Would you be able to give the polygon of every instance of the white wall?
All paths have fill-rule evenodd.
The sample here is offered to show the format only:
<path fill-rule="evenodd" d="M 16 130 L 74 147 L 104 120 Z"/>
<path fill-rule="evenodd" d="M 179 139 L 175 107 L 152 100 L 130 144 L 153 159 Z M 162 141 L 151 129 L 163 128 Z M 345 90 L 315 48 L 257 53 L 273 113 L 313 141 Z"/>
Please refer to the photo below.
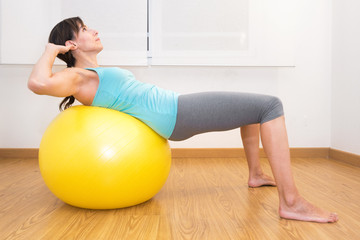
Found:
<path fill-rule="evenodd" d="M 139 80 L 156 84 L 162 87 L 185 93 L 212 90 L 218 90 L 231 91 L 235 90 L 270 94 L 279 96 L 283 101 L 285 109 L 289 138 L 291 147 L 330 147 L 331 108 L 331 2 L 326 0 L 308 1 L 299 1 L 296 35 L 296 50 L 295 54 L 296 68 L 286 67 L 281 68 L 273 67 L 166 67 L 160 66 L 154 67 L 128 67 Z M 38 147 L 42 134 L 51 120 L 57 113 L 57 106 L 60 100 L 50 97 L 33 95 L 26 87 L 27 78 L 31 70 L 32 65 L 1 65 L 0 70 L 0 148 L 25 147 Z M 213 133 L 197 136 L 183 142 L 171 142 L 172 147 L 206 148 L 225 147 L 241 147 L 241 143 L 238 129 L 224 133 Z M 56 66 L 57 70 L 62 68 Z"/>
<path fill-rule="evenodd" d="M 349 0 L 345 1 L 337 0 L 333 0 L 333 32 L 332 37 L 333 41 L 332 68 L 332 102 L 331 147 L 360 155 L 360 59 L 360 29 L 359 25 L 360 21 L 360 1 L 356 0 Z"/>

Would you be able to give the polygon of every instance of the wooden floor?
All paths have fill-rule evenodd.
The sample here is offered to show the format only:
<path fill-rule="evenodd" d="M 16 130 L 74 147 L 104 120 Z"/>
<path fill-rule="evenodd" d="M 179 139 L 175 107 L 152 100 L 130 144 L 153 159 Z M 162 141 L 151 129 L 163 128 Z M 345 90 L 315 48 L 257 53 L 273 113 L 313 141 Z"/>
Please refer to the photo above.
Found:
<path fill-rule="evenodd" d="M 0 159 L 0 239 L 87 239 L 167 239 L 292 239 L 360 239 L 360 168 L 323 158 L 302 158 L 292 159 L 293 169 L 296 181 L 301 193 L 310 201 L 339 214 L 340 218 L 339 222 L 332 224 L 321 224 L 279 219 L 277 191 L 273 186 L 254 189 L 247 187 L 247 167 L 245 159 L 200 159 L 178 158 L 173 160 L 170 176 L 162 190 L 151 200 L 140 205 L 124 209 L 102 211 L 88 210 L 72 207 L 58 200 L 47 188 L 43 182 L 35 159 Z M 266 160 L 262 159 L 264 171 L 271 173 Z"/>

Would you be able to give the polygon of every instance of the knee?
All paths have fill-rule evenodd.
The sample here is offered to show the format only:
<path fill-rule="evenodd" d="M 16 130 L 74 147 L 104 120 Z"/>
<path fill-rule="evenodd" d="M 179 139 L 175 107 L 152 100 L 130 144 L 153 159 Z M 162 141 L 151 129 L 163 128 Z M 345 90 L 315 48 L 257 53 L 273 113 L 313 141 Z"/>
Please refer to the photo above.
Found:
<path fill-rule="evenodd" d="M 269 96 L 269 99 L 267 104 L 266 105 L 263 116 L 261 122 L 262 123 L 272 120 L 281 116 L 284 115 L 283 105 L 281 100 L 277 97 L 273 96 Z"/>
<path fill-rule="evenodd" d="M 281 100 L 279 99 L 281 98 L 275 97 L 273 96 L 270 102 L 271 108 L 271 109 L 276 110 L 282 112 L 283 112 L 283 105 Z"/>

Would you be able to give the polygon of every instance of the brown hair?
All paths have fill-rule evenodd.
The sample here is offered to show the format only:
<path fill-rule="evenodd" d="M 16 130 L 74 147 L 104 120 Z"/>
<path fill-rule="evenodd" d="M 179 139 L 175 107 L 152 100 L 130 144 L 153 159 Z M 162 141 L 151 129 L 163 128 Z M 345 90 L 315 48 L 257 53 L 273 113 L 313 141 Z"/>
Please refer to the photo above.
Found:
<path fill-rule="evenodd" d="M 64 45 L 65 47 L 65 42 L 69 40 L 73 40 L 84 24 L 80 17 L 72 17 L 74 18 L 69 18 L 62 21 L 55 26 L 50 33 L 48 41 L 51 43 L 58 45 Z M 62 60 L 66 63 L 68 68 L 74 67 L 76 60 L 72 55 L 71 51 L 64 54 L 58 54 L 57 57 Z M 59 106 L 59 110 L 61 111 L 68 108 L 73 104 L 75 100 L 74 96 L 69 96 L 65 98 L 62 101 Z"/>

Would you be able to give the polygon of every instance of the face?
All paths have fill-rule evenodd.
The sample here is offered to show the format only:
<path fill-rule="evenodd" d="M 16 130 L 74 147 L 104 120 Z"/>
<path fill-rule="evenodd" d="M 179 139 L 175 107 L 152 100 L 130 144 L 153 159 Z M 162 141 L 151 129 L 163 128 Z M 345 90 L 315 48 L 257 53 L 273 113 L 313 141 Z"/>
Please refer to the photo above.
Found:
<path fill-rule="evenodd" d="M 80 25 L 80 30 L 77 34 L 75 41 L 74 41 L 78 50 L 80 50 L 83 52 L 96 52 L 96 53 L 100 52 L 103 48 L 102 44 L 99 37 L 98 36 L 98 31 L 89 28 L 85 25 L 81 26 Z"/>

